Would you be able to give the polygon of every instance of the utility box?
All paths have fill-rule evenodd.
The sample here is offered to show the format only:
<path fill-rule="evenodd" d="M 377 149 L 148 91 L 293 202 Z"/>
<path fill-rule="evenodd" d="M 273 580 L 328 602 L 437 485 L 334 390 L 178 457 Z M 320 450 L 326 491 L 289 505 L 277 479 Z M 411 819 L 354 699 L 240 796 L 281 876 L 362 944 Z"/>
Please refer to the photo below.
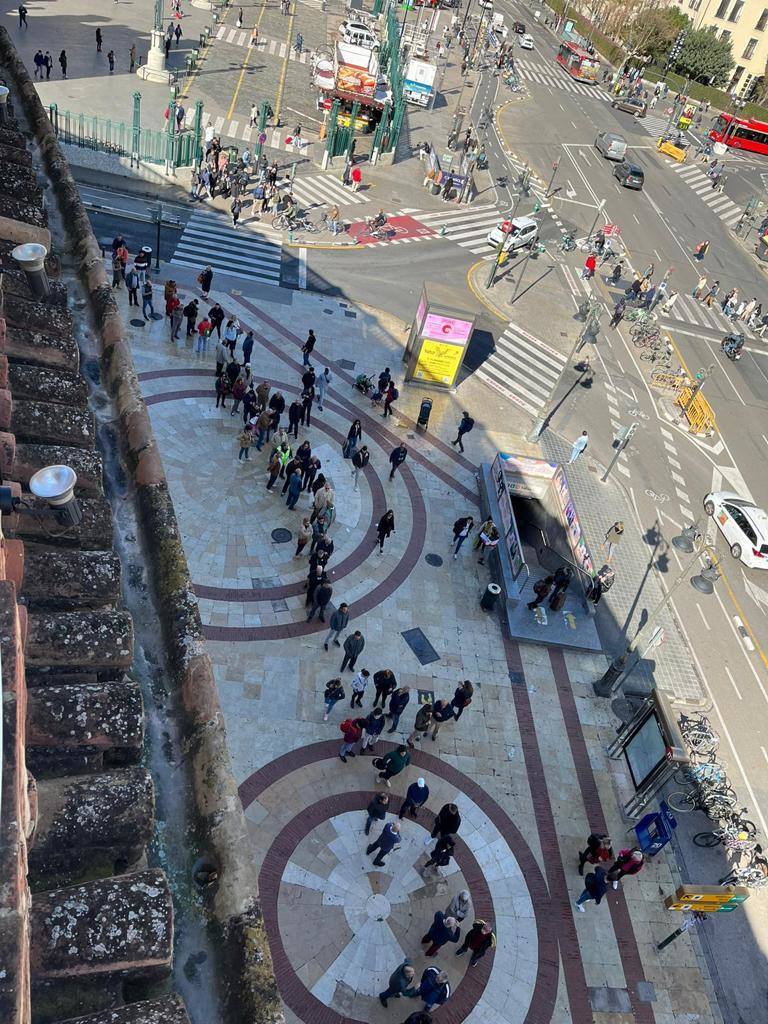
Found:
<path fill-rule="evenodd" d="M 451 301 L 453 292 L 447 287 L 431 283 L 425 283 L 403 356 L 403 361 L 406 365 L 405 382 L 413 381 L 442 389 L 452 389 L 455 385 L 463 359 L 473 333 L 476 318 L 474 314 L 456 308 Z"/>

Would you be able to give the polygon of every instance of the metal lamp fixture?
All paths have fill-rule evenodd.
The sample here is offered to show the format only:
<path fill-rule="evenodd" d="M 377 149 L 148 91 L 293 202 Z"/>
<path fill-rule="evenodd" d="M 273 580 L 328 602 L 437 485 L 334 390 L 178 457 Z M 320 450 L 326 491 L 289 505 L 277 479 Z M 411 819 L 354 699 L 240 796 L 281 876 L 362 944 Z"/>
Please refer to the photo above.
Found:
<path fill-rule="evenodd" d="M 52 515 L 60 525 L 69 528 L 79 525 L 83 519 L 81 507 L 74 495 L 74 490 L 77 480 L 77 475 L 70 467 L 63 465 L 51 465 L 43 468 L 31 476 L 29 483 L 30 492 L 36 497 L 46 501 L 49 509 L 37 509 L 30 506 L 20 498 L 13 495 L 10 486 L 0 486 L 0 513 L 28 512 L 37 516 Z"/>
<path fill-rule="evenodd" d="M 37 243 L 26 243 L 17 246 L 13 249 L 11 255 L 24 272 L 31 290 L 38 299 L 47 299 L 50 293 L 50 287 L 44 265 L 48 252 L 45 246 Z"/>

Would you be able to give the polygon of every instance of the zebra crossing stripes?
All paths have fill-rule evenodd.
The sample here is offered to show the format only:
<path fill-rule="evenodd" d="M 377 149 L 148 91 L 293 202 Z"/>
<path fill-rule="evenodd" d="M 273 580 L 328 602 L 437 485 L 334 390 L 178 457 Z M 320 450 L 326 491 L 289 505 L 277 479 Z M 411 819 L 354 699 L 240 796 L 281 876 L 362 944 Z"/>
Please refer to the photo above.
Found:
<path fill-rule="evenodd" d="M 700 168 L 694 164 L 677 164 L 671 168 L 703 201 L 711 209 L 729 226 L 733 227 L 742 216 L 743 210 L 721 193 L 712 188 L 712 182 Z"/>
<path fill-rule="evenodd" d="M 257 143 L 258 129 L 252 128 L 247 121 L 229 120 L 222 115 L 209 117 L 206 123 L 210 122 L 216 135 L 231 139 L 240 140 L 252 146 Z M 264 144 L 267 148 L 308 156 L 311 140 L 302 138 L 301 142 L 298 148 L 285 140 L 292 136 L 292 129 L 285 127 L 279 129 L 268 127 L 265 131 L 267 138 Z M 194 124 L 195 110 L 191 108 L 186 110 L 185 121 L 185 128 L 192 130 Z"/>
<path fill-rule="evenodd" d="M 416 210 L 404 209 L 402 213 L 413 215 L 419 222 L 436 230 L 456 244 L 477 254 L 493 255 L 493 251 L 487 242 L 487 234 L 501 219 L 501 214 L 495 206 L 486 205 L 478 207 L 467 207 L 451 208 L 441 211 L 423 213 Z"/>
<path fill-rule="evenodd" d="M 690 295 L 679 294 L 675 304 L 667 314 L 660 314 L 660 320 L 664 326 L 673 327 L 682 323 L 696 327 L 703 327 L 719 333 L 734 329 L 734 322 L 723 314 L 720 304 L 716 299 L 711 307 L 705 306 L 704 303 Z M 743 322 L 739 322 L 738 326 L 747 336 L 752 337 L 752 333 Z"/>
<path fill-rule="evenodd" d="M 496 342 L 494 351 L 476 372 L 478 377 L 533 417 L 537 416 L 548 402 L 567 360 L 567 356 L 550 347 L 520 327 L 511 322 Z"/>
<path fill-rule="evenodd" d="M 216 271 L 242 279 L 279 286 L 282 255 L 281 235 L 260 226 L 258 231 L 243 224 L 235 230 L 227 218 L 212 211 L 195 211 L 187 223 L 170 261 L 172 265 L 199 269 L 207 263 Z"/>
<path fill-rule="evenodd" d="M 311 58 L 311 51 L 306 49 L 299 53 L 289 44 L 285 40 L 281 41 L 273 38 L 260 36 L 254 48 L 257 53 L 275 56 L 283 60 L 287 57 L 289 61 L 307 64 Z M 232 45 L 243 47 L 250 44 L 250 32 L 235 29 L 231 29 L 223 25 L 217 31 L 216 39 Z"/>
<path fill-rule="evenodd" d="M 339 179 L 329 175 L 309 175 L 305 177 L 300 176 L 294 179 L 292 190 L 300 203 L 307 207 L 314 208 L 322 206 L 337 204 L 349 205 L 368 202 L 371 198 L 366 194 L 356 193 L 350 188 L 344 186 Z"/>
<path fill-rule="evenodd" d="M 610 98 L 598 86 L 574 81 L 567 77 L 556 66 L 550 67 L 539 64 L 523 63 L 518 60 L 515 66 L 515 73 L 523 80 L 544 86 L 550 86 L 571 93 L 585 96 L 589 98 L 606 100 Z"/>

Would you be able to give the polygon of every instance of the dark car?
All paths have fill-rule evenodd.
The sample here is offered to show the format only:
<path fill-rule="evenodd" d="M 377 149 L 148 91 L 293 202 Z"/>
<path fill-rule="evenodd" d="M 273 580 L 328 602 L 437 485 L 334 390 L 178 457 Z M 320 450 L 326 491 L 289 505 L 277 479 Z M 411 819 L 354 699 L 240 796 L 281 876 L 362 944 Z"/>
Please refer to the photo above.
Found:
<path fill-rule="evenodd" d="M 513 24 L 513 32 L 516 34 L 526 34 L 526 29 L 525 24 L 519 21 L 515 21 Z"/>
<path fill-rule="evenodd" d="M 642 168 L 626 160 L 623 160 L 615 165 L 613 172 L 614 175 L 624 187 L 638 190 L 642 190 L 644 182 L 644 173 Z"/>
<path fill-rule="evenodd" d="M 647 110 L 647 104 L 641 97 L 615 97 L 611 103 L 612 107 L 632 114 L 638 118 L 645 117 Z"/>

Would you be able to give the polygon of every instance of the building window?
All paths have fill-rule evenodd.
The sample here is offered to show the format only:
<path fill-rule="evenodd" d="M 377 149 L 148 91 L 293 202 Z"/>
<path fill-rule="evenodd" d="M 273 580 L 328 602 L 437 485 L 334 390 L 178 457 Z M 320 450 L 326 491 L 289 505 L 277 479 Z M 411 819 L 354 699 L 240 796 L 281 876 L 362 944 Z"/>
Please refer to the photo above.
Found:
<path fill-rule="evenodd" d="M 740 92 L 741 97 L 745 99 L 749 99 L 754 91 L 754 86 L 756 82 L 756 79 L 754 75 L 749 74 L 746 77 L 741 87 Z"/>
<path fill-rule="evenodd" d="M 728 20 L 735 23 L 739 20 L 744 6 L 744 0 L 736 0 L 731 10 Z"/>
<path fill-rule="evenodd" d="M 701 0 L 689 0 L 689 8 L 695 11 L 699 11 L 701 4 Z"/>
<path fill-rule="evenodd" d="M 729 84 L 728 91 L 733 91 L 738 84 L 745 69 L 742 65 L 737 65 Z"/>
<path fill-rule="evenodd" d="M 720 38 L 723 41 L 728 41 L 731 39 L 731 35 L 730 31 L 726 30 L 722 30 Z"/>
<path fill-rule="evenodd" d="M 768 25 L 768 9 L 764 9 L 756 25 L 756 30 L 760 31 L 764 31 Z"/>
<path fill-rule="evenodd" d="M 742 55 L 743 59 L 749 60 L 753 57 L 757 46 L 758 40 L 752 37 L 748 42 Z"/>
<path fill-rule="evenodd" d="M 715 17 L 721 19 L 725 19 L 730 0 L 721 0 L 720 4 L 716 12 Z"/>

